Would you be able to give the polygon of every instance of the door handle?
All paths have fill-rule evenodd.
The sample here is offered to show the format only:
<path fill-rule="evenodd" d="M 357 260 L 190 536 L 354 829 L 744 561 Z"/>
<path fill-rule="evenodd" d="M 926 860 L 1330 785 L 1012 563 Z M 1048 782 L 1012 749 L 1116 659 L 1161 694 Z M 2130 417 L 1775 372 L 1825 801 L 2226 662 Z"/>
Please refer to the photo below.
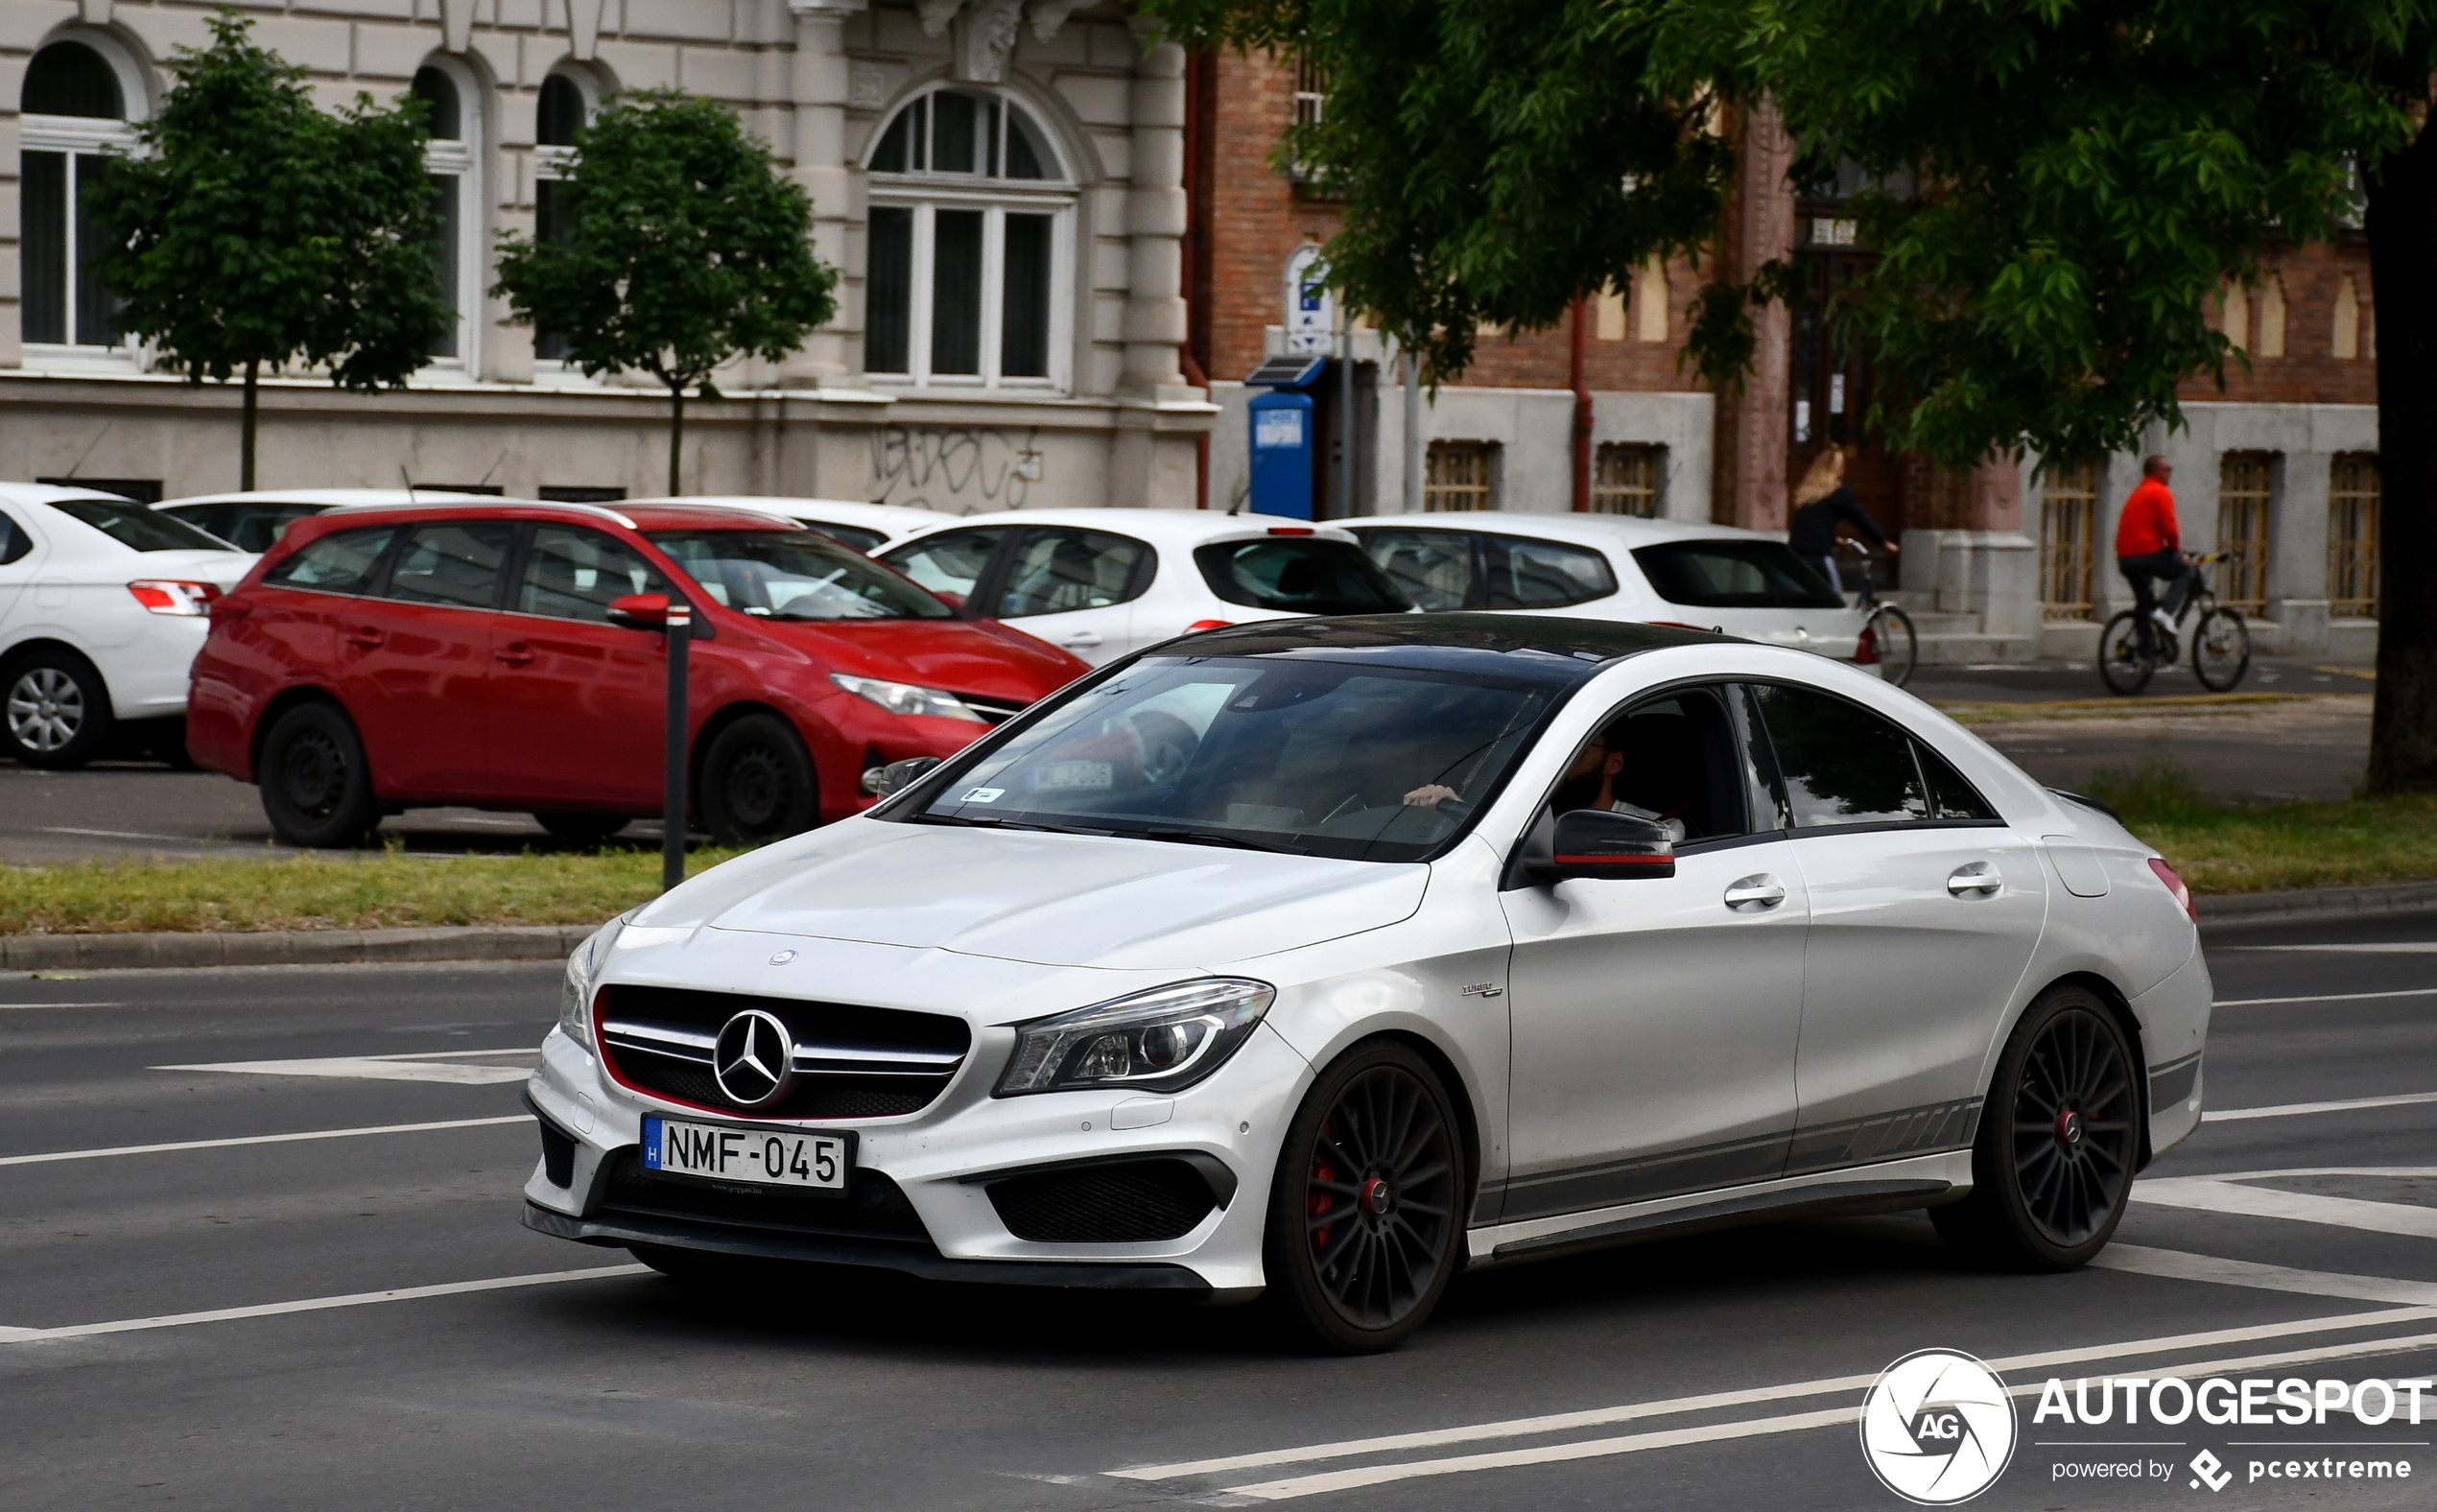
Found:
<path fill-rule="evenodd" d="M 1994 866 L 1985 862 L 1975 862 L 1957 868 L 1947 878 L 1946 886 L 1951 895 L 1958 897 L 1976 893 L 1982 897 L 1993 897 L 2003 887 L 2002 880 Z"/>
<path fill-rule="evenodd" d="M 1724 893 L 1724 903 L 1730 910 L 1758 911 L 1776 907 L 1784 902 L 1787 892 L 1783 883 L 1772 875 L 1763 873 L 1741 878 L 1729 885 Z"/>
<path fill-rule="evenodd" d="M 523 643 L 512 643 L 494 651 L 495 659 L 509 666 L 521 668 L 535 660 L 535 654 Z"/>
<path fill-rule="evenodd" d="M 378 649 L 385 645 L 386 637 L 384 632 L 375 627 L 367 626 L 353 628 L 344 633 L 344 638 L 348 644 L 360 649 L 370 650 Z"/>
<path fill-rule="evenodd" d="M 1087 648 L 1100 646 L 1102 642 L 1102 637 L 1098 631 L 1087 629 L 1069 630 L 1059 637 L 1058 643 L 1061 647 L 1074 648 Z"/>

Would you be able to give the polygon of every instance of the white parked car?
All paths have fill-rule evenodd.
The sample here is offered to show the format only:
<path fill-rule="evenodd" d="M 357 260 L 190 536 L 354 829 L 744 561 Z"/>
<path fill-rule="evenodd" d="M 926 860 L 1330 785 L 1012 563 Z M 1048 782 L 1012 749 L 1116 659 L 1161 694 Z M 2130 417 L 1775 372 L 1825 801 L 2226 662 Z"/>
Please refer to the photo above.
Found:
<path fill-rule="evenodd" d="M 2110 1240 L 2137 1169 L 2196 1128 L 2212 989 L 2185 887 L 2160 857 L 2092 803 L 2044 789 L 1969 731 L 1880 679 L 1814 655 L 1667 627 L 1461 613 L 1268 624 L 1213 631 L 1071 685 L 855 817 L 721 865 L 598 931 L 570 959 L 561 1014 L 529 1086 L 544 1153 L 527 1187 L 527 1225 L 697 1279 L 732 1281 L 738 1256 L 889 1267 L 929 1277 L 1242 1297 L 1264 1288 L 1327 1346 L 1384 1349 L 1420 1325 L 1456 1271 L 1677 1228 L 1800 1213 L 1929 1208 L 1947 1240 L 2020 1267 L 2070 1268 Z"/>
<path fill-rule="evenodd" d="M 1611 515 L 1444 512 L 1367 517 L 1337 522 L 1353 532 L 1398 587 L 1426 610 L 1503 610 L 1687 626 L 1851 660 L 1856 656 L 1864 618 L 1777 536 L 1727 527 Z"/>
<path fill-rule="evenodd" d="M 496 496 L 437 489 L 310 488 L 221 493 L 166 500 L 151 507 L 252 554 L 266 552 L 293 521 L 342 508 L 399 507 L 464 502 L 496 502 Z"/>
<path fill-rule="evenodd" d="M 208 633 L 208 605 L 244 577 L 256 557 L 185 523 L 118 496 L 71 486 L 0 484 L 0 753 L 31 766 L 59 768 L 79 767 L 96 755 L 117 722 L 180 718 L 186 707 L 189 667 Z"/>
<path fill-rule="evenodd" d="M 1353 537 L 1338 529 L 1264 515 L 1123 508 L 1010 511 L 951 519 L 875 554 L 975 617 L 1006 621 L 1095 665 L 1186 632 L 1284 617 L 1390 612 L 1406 609 L 1409 603 L 1365 557 Z"/>
<path fill-rule="evenodd" d="M 866 555 L 874 555 L 889 543 L 930 527 L 952 522 L 960 517 L 927 508 L 837 500 L 769 496 L 675 496 L 663 499 L 631 501 L 640 504 L 678 504 L 723 507 L 792 519 Z"/>

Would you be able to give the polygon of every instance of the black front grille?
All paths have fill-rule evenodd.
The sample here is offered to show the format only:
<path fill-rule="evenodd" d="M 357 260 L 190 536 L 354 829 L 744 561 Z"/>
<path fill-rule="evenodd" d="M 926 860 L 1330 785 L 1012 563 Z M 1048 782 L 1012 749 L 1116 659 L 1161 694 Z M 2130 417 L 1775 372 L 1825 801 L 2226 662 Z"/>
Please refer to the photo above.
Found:
<path fill-rule="evenodd" d="M 918 1112 L 943 1093 L 970 1045 L 970 1029 L 961 1018 L 910 1011 L 726 993 L 621 984 L 603 989 L 599 1008 L 608 1067 L 624 1082 L 658 1097 L 750 1118 L 833 1120 L 886 1118 Z M 656 1029 L 708 1037 L 747 1007 L 770 1011 L 789 1027 L 800 1064 L 793 1086 L 774 1103 L 744 1109 L 725 1096 L 713 1074 L 706 1048 L 675 1043 L 647 1049 L 641 1031 Z M 858 1071 L 853 1057 L 907 1056 L 920 1069 Z M 821 1069 L 804 1069 L 808 1056 Z"/>
<path fill-rule="evenodd" d="M 786 1188 L 692 1182 L 659 1177 L 643 1169 L 637 1150 L 626 1149 L 614 1156 L 603 1209 L 606 1212 L 677 1218 L 745 1228 L 901 1240 L 928 1244 L 931 1237 L 902 1191 L 887 1174 L 869 1169 L 852 1172 L 845 1196 L 813 1194 Z"/>
<path fill-rule="evenodd" d="M 1187 1235 L 1216 1205 L 1208 1182 L 1185 1161 L 1165 1158 L 1120 1163 L 1016 1176 L 989 1183 L 987 1193 L 1000 1217 L 1016 1238 L 1034 1242 L 1107 1243 L 1168 1240 Z"/>

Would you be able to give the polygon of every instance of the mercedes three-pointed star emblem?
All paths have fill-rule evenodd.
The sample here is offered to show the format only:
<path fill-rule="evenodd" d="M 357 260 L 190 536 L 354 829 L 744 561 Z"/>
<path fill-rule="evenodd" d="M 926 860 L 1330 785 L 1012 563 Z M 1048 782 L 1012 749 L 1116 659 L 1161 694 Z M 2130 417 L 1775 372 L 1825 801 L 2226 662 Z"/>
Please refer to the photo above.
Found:
<path fill-rule="evenodd" d="M 792 1036 L 784 1023 L 769 1011 L 753 1009 L 737 1013 L 722 1028 L 714 1047 L 713 1072 L 722 1093 L 742 1107 L 757 1107 L 780 1099 L 792 1081 Z"/>

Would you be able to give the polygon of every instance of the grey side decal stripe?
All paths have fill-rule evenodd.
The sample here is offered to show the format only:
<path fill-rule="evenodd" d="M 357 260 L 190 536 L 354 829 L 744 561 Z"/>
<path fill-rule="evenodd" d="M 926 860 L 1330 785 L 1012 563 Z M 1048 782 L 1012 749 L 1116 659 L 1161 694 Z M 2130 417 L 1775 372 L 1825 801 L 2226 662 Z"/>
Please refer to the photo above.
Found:
<path fill-rule="evenodd" d="M 1786 1174 L 1792 1175 L 1971 1146 L 1976 1134 L 1982 1100 L 1976 1098 L 1899 1110 L 1891 1113 L 1796 1129 Z"/>
<path fill-rule="evenodd" d="M 1512 1222 L 1733 1186 L 1774 1178 L 1783 1169 L 1788 1135 L 1776 1133 L 1618 1162 L 1540 1173 L 1508 1182 L 1501 1222 Z"/>

